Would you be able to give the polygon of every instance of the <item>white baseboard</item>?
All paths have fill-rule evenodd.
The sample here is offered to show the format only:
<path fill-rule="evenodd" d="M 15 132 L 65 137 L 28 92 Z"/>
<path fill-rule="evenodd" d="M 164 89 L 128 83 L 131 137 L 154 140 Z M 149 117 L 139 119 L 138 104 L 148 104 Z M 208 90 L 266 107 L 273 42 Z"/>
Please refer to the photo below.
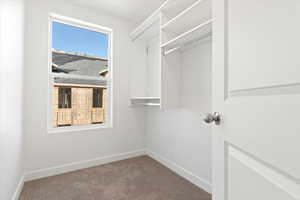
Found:
<path fill-rule="evenodd" d="M 105 164 L 116 161 L 122 160 L 139 156 L 143 155 L 147 155 L 144 153 L 146 153 L 144 149 L 140 149 L 142 150 L 133 151 L 114 155 L 88 160 L 72 163 L 54 167 L 39 170 L 31 171 L 25 174 L 25 181 L 28 181 L 42 178 L 56 175 L 74 171 L 87 168 Z"/>
<path fill-rule="evenodd" d="M 12 198 L 12 200 L 19 200 L 20 195 L 22 191 L 24 184 L 25 178 L 26 177 L 22 176 L 19 182 L 14 194 Z"/>
<path fill-rule="evenodd" d="M 173 162 L 149 150 L 146 150 L 146 154 L 155 160 L 159 162 L 176 173 L 189 181 L 207 192 L 211 194 L 212 192 L 212 187 L 210 182 L 201 178 L 198 176 L 189 171 Z"/>

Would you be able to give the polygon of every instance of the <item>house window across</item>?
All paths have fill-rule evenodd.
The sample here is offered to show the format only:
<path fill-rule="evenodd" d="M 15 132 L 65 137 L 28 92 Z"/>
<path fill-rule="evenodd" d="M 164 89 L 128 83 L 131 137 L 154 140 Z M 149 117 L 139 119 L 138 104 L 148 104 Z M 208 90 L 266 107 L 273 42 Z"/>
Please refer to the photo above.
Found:
<path fill-rule="evenodd" d="M 86 129 L 106 127 L 111 127 L 112 123 L 111 87 L 112 83 L 112 51 L 111 47 L 112 39 L 112 30 L 107 28 L 73 19 L 52 14 L 50 18 L 50 27 L 51 27 L 49 55 L 50 60 L 49 69 L 49 91 L 49 119 L 48 128 L 50 132 L 70 131 L 80 129 Z"/>
<path fill-rule="evenodd" d="M 71 88 L 67 88 L 61 87 L 59 88 L 58 99 L 58 108 L 62 109 L 65 108 L 71 108 Z"/>
<path fill-rule="evenodd" d="M 103 96 L 104 98 L 103 93 L 103 89 L 99 88 L 94 88 L 93 91 L 93 107 L 95 108 L 99 108 L 103 107 L 103 99 L 104 101 Z"/>

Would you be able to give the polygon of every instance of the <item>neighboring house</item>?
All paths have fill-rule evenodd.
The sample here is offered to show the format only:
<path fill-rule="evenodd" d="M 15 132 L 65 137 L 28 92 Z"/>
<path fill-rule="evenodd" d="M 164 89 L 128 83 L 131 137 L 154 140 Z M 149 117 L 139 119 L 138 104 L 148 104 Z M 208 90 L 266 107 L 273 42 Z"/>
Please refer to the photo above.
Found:
<path fill-rule="evenodd" d="M 101 123 L 105 122 L 106 111 L 107 107 L 107 84 L 108 64 L 108 60 L 102 58 L 84 55 L 75 54 L 53 50 L 52 55 L 52 72 L 56 73 L 87 76 L 92 77 L 96 77 L 96 79 L 73 78 L 55 77 L 54 81 L 53 98 L 53 121 L 55 127 L 63 126 L 82 125 Z"/>

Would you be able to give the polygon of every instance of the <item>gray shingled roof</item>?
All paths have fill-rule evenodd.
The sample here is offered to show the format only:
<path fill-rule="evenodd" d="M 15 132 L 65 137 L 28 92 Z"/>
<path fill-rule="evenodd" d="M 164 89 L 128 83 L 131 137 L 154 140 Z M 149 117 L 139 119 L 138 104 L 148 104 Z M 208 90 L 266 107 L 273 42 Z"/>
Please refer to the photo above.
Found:
<path fill-rule="evenodd" d="M 89 85 L 102 86 L 106 86 L 107 82 L 106 80 L 93 80 L 77 79 L 70 79 L 57 77 L 53 80 L 55 80 L 55 83 L 64 84 L 62 83 L 68 84 L 85 85 Z"/>
<path fill-rule="evenodd" d="M 97 85 L 106 86 L 107 82 L 106 78 L 99 75 L 99 73 L 103 71 L 108 69 L 108 62 L 106 59 L 95 57 L 82 55 L 78 55 L 65 52 L 53 51 L 52 54 L 52 61 L 55 66 L 52 67 L 53 72 L 59 73 L 79 75 L 93 76 L 99 78 L 99 80 L 72 79 L 60 78 L 55 78 L 55 83 L 59 83 L 89 85 Z"/>

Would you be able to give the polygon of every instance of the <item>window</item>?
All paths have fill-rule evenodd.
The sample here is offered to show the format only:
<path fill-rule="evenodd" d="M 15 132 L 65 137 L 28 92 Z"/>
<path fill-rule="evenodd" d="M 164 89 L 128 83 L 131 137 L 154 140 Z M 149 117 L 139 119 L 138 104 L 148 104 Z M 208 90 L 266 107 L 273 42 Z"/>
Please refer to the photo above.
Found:
<path fill-rule="evenodd" d="M 59 87 L 58 100 L 58 108 L 62 109 L 63 108 L 71 108 L 71 88 L 67 88 Z"/>
<path fill-rule="evenodd" d="M 49 65 L 49 108 L 49 121 L 48 126 L 51 132 L 79 129 L 91 128 L 108 127 L 112 124 L 112 116 L 111 93 L 112 77 L 111 73 L 112 65 L 111 45 L 112 33 L 111 29 L 72 19 L 52 14 L 50 22 L 51 29 L 49 55 L 50 60 Z"/>
<path fill-rule="evenodd" d="M 93 107 L 96 108 L 102 108 L 103 106 L 103 89 L 99 88 L 94 88 L 93 91 Z"/>

